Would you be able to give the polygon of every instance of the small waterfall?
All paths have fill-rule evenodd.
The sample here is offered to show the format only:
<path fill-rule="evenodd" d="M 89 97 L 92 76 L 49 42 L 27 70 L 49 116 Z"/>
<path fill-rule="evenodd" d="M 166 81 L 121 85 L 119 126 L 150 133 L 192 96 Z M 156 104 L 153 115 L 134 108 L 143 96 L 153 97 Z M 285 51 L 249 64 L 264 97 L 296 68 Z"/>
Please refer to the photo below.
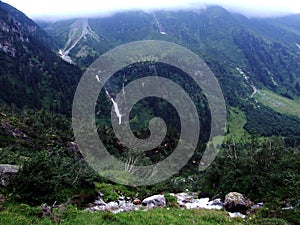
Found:
<path fill-rule="evenodd" d="M 118 117 L 119 121 L 119 126 L 122 122 L 122 116 L 123 118 L 124 114 L 122 114 L 119 107 L 117 102 L 113 99 L 107 90 L 105 88 L 105 91 L 107 95 L 110 99 L 112 102 L 114 109 L 115 112 L 117 117 Z M 125 94 L 124 87 L 124 83 L 123 86 L 123 95 Z"/>

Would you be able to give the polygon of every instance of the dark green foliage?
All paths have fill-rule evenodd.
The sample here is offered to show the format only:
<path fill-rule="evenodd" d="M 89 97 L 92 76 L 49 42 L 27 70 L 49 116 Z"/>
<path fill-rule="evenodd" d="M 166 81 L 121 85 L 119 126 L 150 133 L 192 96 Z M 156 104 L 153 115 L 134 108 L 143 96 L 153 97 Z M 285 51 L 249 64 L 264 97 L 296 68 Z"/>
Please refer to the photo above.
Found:
<path fill-rule="evenodd" d="M 300 212 L 299 207 L 291 210 L 282 210 L 278 205 L 266 204 L 268 205 L 264 207 L 260 209 L 259 209 L 256 215 L 258 219 L 258 221 L 262 224 L 295 224 L 295 225 L 299 224 Z"/>
<path fill-rule="evenodd" d="M 112 184 L 102 183 L 97 183 L 95 184 L 96 190 L 100 191 L 103 195 L 103 200 L 106 202 L 114 201 L 118 200 L 119 195 L 118 194 L 116 190 L 115 190 L 113 185 Z"/>
<path fill-rule="evenodd" d="M 7 32 L 5 29 L 0 31 L 0 43 L 9 49 L 5 52 L 1 48 L 0 53 L 0 90 L 0 99 L 8 104 L 13 104 L 19 107 L 28 106 L 31 108 L 41 109 L 42 107 L 52 111 L 71 115 L 71 105 L 76 86 L 82 73 L 78 67 L 65 62 L 56 55 L 53 50 L 54 46 L 53 42 L 49 36 L 31 20 L 23 14 L 15 9 L 4 3 L 0 2 L 0 22 L 12 32 Z"/>
<path fill-rule="evenodd" d="M 232 191 L 240 191 L 247 194 L 252 200 L 275 201 L 275 199 L 288 200 L 298 205 L 295 193 L 299 192 L 299 184 L 300 180 L 299 171 L 299 161 L 300 153 L 298 148 L 286 148 L 281 139 L 277 138 L 262 140 L 253 137 L 250 141 L 246 140 L 242 143 L 236 143 L 232 140 L 227 142 L 217 158 L 204 175 L 207 178 L 204 184 L 224 193 Z"/>
<path fill-rule="evenodd" d="M 93 183 L 96 178 L 96 174 L 85 163 L 66 155 L 63 150 L 56 150 L 51 153 L 43 151 L 35 154 L 27 161 L 23 165 L 17 177 L 10 185 L 8 189 L 12 191 L 13 197 L 14 200 L 30 204 L 39 204 L 45 202 L 51 204 L 55 201 L 60 203 L 65 202 L 76 194 L 94 195 L 94 187 Z"/>
<path fill-rule="evenodd" d="M 251 105 L 245 108 L 246 113 L 247 121 L 245 128 L 249 133 L 256 134 L 263 136 L 281 136 L 290 137 L 294 136 L 295 137 L 300 136 L 300 129 L 299 131 L 300 123 L 300 119 L 296 117 L 281 114 L 265 106 L 258 104 L 258 107 L 256 107 Z"/>
<path fill-rule="evenodd" d="M 235 31 L 234 36 L 235 42 L 242 50 L 247 60 L 248 67 L 247 70 L 251 72 L 256 80 L 260 82 L 265 86 L 278 92 L 278 83 L 283 85 L 285 87 L 285 91 L 290 90 L 295 90 L 294 81 L 299 79 L 298 75 L 300 71 L 298 64 L 299 58 L 300 56 L 288 51 L 285 46 L 280 43 L 275 42 L 271 43 L 261 37 L 255 35 L 247 29 L 242 29 L 239 31 Z M 281 90 L 281 94 L 287 93 Z"/>

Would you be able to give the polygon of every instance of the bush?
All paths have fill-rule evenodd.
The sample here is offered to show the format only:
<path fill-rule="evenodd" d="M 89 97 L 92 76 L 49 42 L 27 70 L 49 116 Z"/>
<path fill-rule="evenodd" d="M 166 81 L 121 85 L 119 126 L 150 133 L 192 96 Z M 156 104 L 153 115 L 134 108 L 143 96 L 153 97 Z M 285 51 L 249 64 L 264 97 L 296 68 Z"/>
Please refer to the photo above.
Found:
<path fill-rule="evenodd" d="M 8 187 L 8 191 L 12 193 L 12 198 L 14 200 L 32 205 L 35 205 L 43 203 L 47 203 L 52 205 L 55 200 L 58 203 L 64 202 L 71 198 L 74 194 L 82 194 L 84 193 L 88 195 L 95 192 L 93 183 L 97 178 L 95 172 L 86 165 L 86 164 L 66 155 L 63 150 L 59 149 L 51 153 L 43 151 L 37 153 L 24 163 L 18 175 L 14 181 L 12 181 Z"/>

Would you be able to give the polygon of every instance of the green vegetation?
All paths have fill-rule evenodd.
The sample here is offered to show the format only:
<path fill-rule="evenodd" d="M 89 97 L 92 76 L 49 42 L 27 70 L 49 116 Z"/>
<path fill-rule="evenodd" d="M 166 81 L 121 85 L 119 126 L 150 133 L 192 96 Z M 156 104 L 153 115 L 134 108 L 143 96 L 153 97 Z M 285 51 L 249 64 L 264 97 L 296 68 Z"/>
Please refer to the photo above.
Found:
<path fill-rule="evenodd" d="M 236 139 L 235 141 L 239 142 L 247 133 L 244 128 L 247 122 L 247 117 L 246 119 L 245 113 L 237 108 L 230 108 L 227 123 L 227 134 L 228 134 L 226 138 L 230 137 L 234 137 Z"/>
<path fill-rule="evenodd" d="M 112 217 L 116 224 L 127 220 L 139 223 L 143 220 L 151 223 L 156 218 L 162 223 L 180 223 L 176 220 L 184 221 L 187 225 L 193 220 L 200 224 L 212 224 L 217 221 L 221 224 L 229 224 L 233 221 L 242 224 L 254 224 L 255 219 L 250 221 L 232 220 L 221 212 L 200 210 L 188 212 L 184 210 L 175 211 L 178 206 L 174 198 L 166 193 L 167 204 L 171 209 L 161 209 L 147 212 L 122 213 L 118 215 L 83 212 L 79 210 L 74 211 L 71 205 L 84 208 L 96 198 L 98 190 L 103 193 L 105 201 L 114 201 L 121 195 L 131 198 L 137 197 L 141 199 L 167 190 L 171 192 L 183 192 L 187 189 L 196 192 L 205 191 L 214 195 L 220 192 L 224 194 L 231 191 L 241 191 L 256 202 L 263 201 L 267 203 L 265 208 L 255 216 L 261 220 L 256 224 L 280 223 L 281 219 L 297 225 L 296 220 L 299 210 L 299 200 L 295 194 L 300 192 L 299 185 L 300 180 L 299 171 L 300 154 L 298 146 L 287 144 L 286 139 L 277 137 L 267 138 L 252 136 L 248 134 L 240 135 L 239 139 L 229 135 L 226 139 L 218 156 L 211 166 L 204 172 L 199 173 L 197 161 L 197 151 L 188 165 L 183 168 L 177 175 L 165 181 L 149 187 L 129 187 L 111 183 L 95 174 L 84 162 L 80 155 L 67 147 L 72 139 L 69 128 L 69 120 L 64 116 L 51 113 L 43 110 L 38 112 L 28 109 L 19 110 L 1 107 L 0 138 L 5 141 L 1 144 L 0 162 L 24 165 L 16 179 L 7 188 L 0 188 L 2 193 L 7 197 L 7 202 L 0 206 L 1 223 L 5 224 L 14 220 L 37 223 L 49 223 L 57 217 L 64 223 L 80 223 L 85 220 L 95 223 L 99 221 L 109 224 Z M 44 202 L 52 205 L 55 200 L 58 204 L 63 203 L 67 208 L 71 207 L 70 211 L 64 211 L 53 214 L 51 218 L 40 219 L 40 212 L 36 206 Z M 241 129 L 245 116 L 236 109 L 232 109 L 231 124 Z M 104 140 L 117 156 L 125 157 L 122 148 L 113 142 L 114 138 L 109 135 Z M 295 209 L 291 211 L 281 211 L 282 202 L 293 205 Z M 10 131 L 26 135 L 26 140 L 10 135 Z M 110 134 L 109 128 L 102 127 L 98 130 L 103 134 Z M 156 163 L 157 157 L 151 157 L 149 159 Z M 181 218 L 175 216 L 178 212 L 183 213 Z M 3 124 L 11 124 L 3 128 Z M 267 220 L 274 217 L 279 219 Z M 233 121 L 237 119 L 240 123 Z"/>
<path fill-rule="evenodd" d="M 299 33 L 293 31 L 299 28 L 294 18 L 278 20 L 270 19 L 264 22 L 234 15 L 219 7 L 211 7 L 202 13 L 186 12 L 158 12 L 154 15 L 141 12 L 119 13 L 110 18 L 94 18 L 89 20 L 89 26 L 99 36 L 100 42 L 88 36 L 72 49 L 70 55 L 80 67 L 63 62 L 54 52 L 56 46 L 46 33 L 24 15 L 0 1 L 0 18 L 4 25 L 17 32 L 11 33 L 0 30 L 0 43 L 8 46 L 9 51 L 0 51 L 0 163 L 21 165 L 20 173 L 5 187 L 0 186 L 0 224 L 195 224 L 299 224 L 300 162 L 300 105 L 298 101 L 300 93 L 299 49 L 293 43 L 299 39 Z M 199 165 L 210 131 L 210 114 L 206 99 L 200 87 L 180 70 L 162 63 L 149 62 L 131 65 L 119 71 L 105 85 L 112 97 L 121 90 L 122 86 L 138 78 L 157 75 L 170 79 L 185 89 L 195 104 L 200 115 L 201 132 L 197 149 L 187 165 L 171 178 L 163 182 L 145 187 L 133 187 L 116 184 L 107 180 L 95 173 L 84 160 L 75 142 L 72 132 L 70 114 L 74 92 L 83 70 L 100 54 L 120 44 L 147 39 L 155 39 L 175 42 L 187 47 L 203 58 L 219 80 L 228 108 L 228 125 L 225 140 L 218 156 L 206 171 L 198 172 Z M 136 165 L 148 165 L 161 161 L 170 155 L 179 142 L 179 118 L 173 106 L 164 100 L 149 97 L 135 104 L 129 116 L 131 129 L 138 138 L 149 137 L 148 125 L 151 118 L 161 116 L 168 123 L 167 134 L 161 145 L 151 151 L 141 152 L 130 150 L 117 139 L 110 124 L 111 102 L 102 90 L 95 109 L 102 115 L 97 118 L 98 132 L 107 150 L 117 158 L 127 163 L 136 161 Z M 82 210 L 97 197 L 98 192 L 104 193 L 104 201 L 116 201 L 120 195 L 142 199 L 154 194 L 169 192 L 183 192 L 187 190 L 195 192 L 207 192 L 212 195 L 234 191 L 241 192 L 254 201 L 264 201 L 266 205 L 245 220 L 229 218 L 225 211 L 189 210 L 179 209 L 175 199 L 169 194 L 165 194 L 168 208 L 119 214 L 86 212 Z M 65 45 L 74 19 L 47 25 L 48 30 L 61 48 Z M 40 203 L 51 205 L 55 202 L 62 205 L 47 217 L 41 218 Z M 129 185 L 133 176 L 129 173 L 112 169 L 106 175 L 121 176 Z M 254 99 L 250 97 L 252 92 L 251 84 L 259 88 Z M 167 34 L 163 36 L 158 30 L 156 18 Z M 246 78 L 238 74 L 236 67 L 244 69 Z M 294 210 L 280 210 L 286 205 L 292 205 Z M 80 35 L 80 28 L 73 35 Z M 213 142 L 220 142 L 218 137 Z"/>
<path fill-rule="evenodd" d="M 90 224 L 128 224 L 132 225 L 149 224 L 157 225 L 162 224 L 174 224 L 187 225 L 191 224 L 208 225 L 213 225 L 217 224 L 224 225 L 269 225 L 285 225 L 289 223 L 281 219 L 264 219 L 253 217 L 253 216 L 245 220 L 237 218 L 230 218 L 225 211 L 209 210 L 185 210 L 172 208 L 168 209 L 158 209 L 146 211 L 137 211 L 133 212 L 116 214 L 99 212 L 96 213 L 80 211 L 73 207 L 69 207 L 55 211 L 51 216 L 44 218 L 39 218 L 40 212 L 38 208 L 33 208 L 25 204 L 18 206 L 4 206 L 4 209 L 0 211 L 0 224 L 42 224 Z"/>
<path fill-rule="evenodd" d="M 277 94 L 269 90 L 258 90 L 258 92 L 254 95 L 255 99 L 266 106 L 267 106 L 271 108 L 280 113 L 298 117 L 300 117 L 300 104 L 299 100 L 296 100 L 284 97 Z"/>
<path fill-rule="evenodd" d="M 144 211 L 138 211 L 126 213 L 114 214 L 107 212 L 85 212 L 77 209 L 71 206 L 55 209 L 52 215 L 47 217 L 41 218 L 40 207 L 31 207 L 25 204 L 17 206 L 15 205 L 9 205 L 1 206 L 2 208 L 0 212 L 0 224 L 14 224 L 18 225 L 29 224 L 81 224 L 128 224 L 132 225 L 149 224 L 157 225 L 162 224 L 174 224 L 187 225 L 191 224 L 208 225 L 213 225 L 217 224 L 224 225 L 281 225 L 298 224 L 297 215 L 300 216 L 295 211 L 296 215 L 288 212 L 282 212 L 288 217 L 293 217 L 294 221 L 290 223 L 283 219 L 271 218 L 263 218 L 261 215 L 272 211 L 264 209 L 259 211 L 257 215 L 250 215 L 247 219 L 235 218 L 230 218 L 226 211 L 210 210 L 185 210 L 173 208 L 159 209 Z"/>

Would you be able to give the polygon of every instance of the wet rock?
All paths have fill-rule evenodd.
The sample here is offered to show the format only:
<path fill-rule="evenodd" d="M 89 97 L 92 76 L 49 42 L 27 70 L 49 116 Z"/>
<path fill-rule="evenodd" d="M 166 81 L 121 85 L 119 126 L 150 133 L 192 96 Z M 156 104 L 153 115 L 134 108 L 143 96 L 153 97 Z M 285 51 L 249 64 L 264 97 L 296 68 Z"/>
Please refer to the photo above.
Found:
<path fill-rule="evenodd" d="M 111 211 L 120 209 L 119 208 L 119 204 L 116 202 L 110 202 L 106 204 L 106 211 Z"/>
<path fill-rule="evenodd" d="M 175 194 L 171 193 L 170 195 L 174 196 L 175 197 L 176 197 L 178 205 L 181 207 L 185 207 L 186 203 L 192 203 L 195 198 L 196 198 L 194 193 L 186 194 L 188 193 L 181 193 Z"/>
<path fill-rule="evenodd" d="M 219 209 L 219 210 L 223 208 L 223 203 L 220 201 L 209 201 L 209 198 L 203 198 L 201 199 L 194 199 L 192 203 L 188 203 L 184 206 L 188 209 Z"/>
<path fill-rule="evenodd" d="M 167 206 L 166 205 L 166 200 L 164 196 L 165 195 L 155 195 L 150 197 L 149 197 L 143 200 L 142 203 L 143 206 L 146 206 L 150 208 L 163 207 Z"/>
<path fill-rule="evenodd" d="M 221 199 L 215 199 L 211 201 L 208 203 L 212 206 L 216 206 L 216 208 L 223 208 L 224 204 Z"/>
<path fill-rule="evenodd" d="M 7 186 L 10 180 L 14 178 L 17 174 L 19 170 L 20 166 L 16 165 L 4 164 L 0 164 L 0 185 L 5 186 Z"/>
<path fill-rule="evenodd" d="M 222 203 L 221 199 L 216 199 L 212 201 L 209 201 L 209 198 L 203 198 L 197 199 L 195 193 L 188 193 L 190 194 L 184 193 L 181 193 L 177 194 L 170 194 L 175 197 L 176 197 L 178 203 L 180 207 L 184 207 L 188 209 L 195 209 L 199 208 L 208 209 L 222 209 L 223 207 L 223 201 Z"/>
<path fill-rule="evenodd" d="M 244 213 L 249 209 L 251 208 L 252 202 L 242 194 L 241 194 L 237 192 L 230 192 L 225 196 L 225 200 L 224 205 L 225 209 L 230 212 L 239 212 Z"/>
<path fill-rule="evenodd" d="M 243 214 L 239 212 L 233 212 L 235 213 L 229 212 L 228 211 L 229 216 L 233 218 L 239 217 L 244 219 L 245 217 L 246 219 L 246 215 Z"/>
<path fill-rule="evenodd" d="M 125 202 L 122 204 L 119 203 L 119 209 L 120 209 L 125 212 L 127 212 L 139 210 L 141 209 L 141 206 L 137 206 L 135 205 L 131 202 Z"/>
<path fill-rule="evenodd" d="M 97 211 L 110 212 L 114 214 L 122 212 L 128 212 L 133 211 L 140 210 L 142 206 L 140 205 L 134 205 L 130 198 L 128 202 L 124 196 L 120 196 L 118 200 L 106 203 L 103 200 L 103 195 L 100 191 L 98 194 L 98 199 L 94 201 L 94 203 L 89 204 L 89 207 L 84 211 Z"/>
<path fill-rule="evenodd" d="M 293 206 L 290 206 L 282 208 L 282 210 L 293 210 L 295 208 Z"/>

